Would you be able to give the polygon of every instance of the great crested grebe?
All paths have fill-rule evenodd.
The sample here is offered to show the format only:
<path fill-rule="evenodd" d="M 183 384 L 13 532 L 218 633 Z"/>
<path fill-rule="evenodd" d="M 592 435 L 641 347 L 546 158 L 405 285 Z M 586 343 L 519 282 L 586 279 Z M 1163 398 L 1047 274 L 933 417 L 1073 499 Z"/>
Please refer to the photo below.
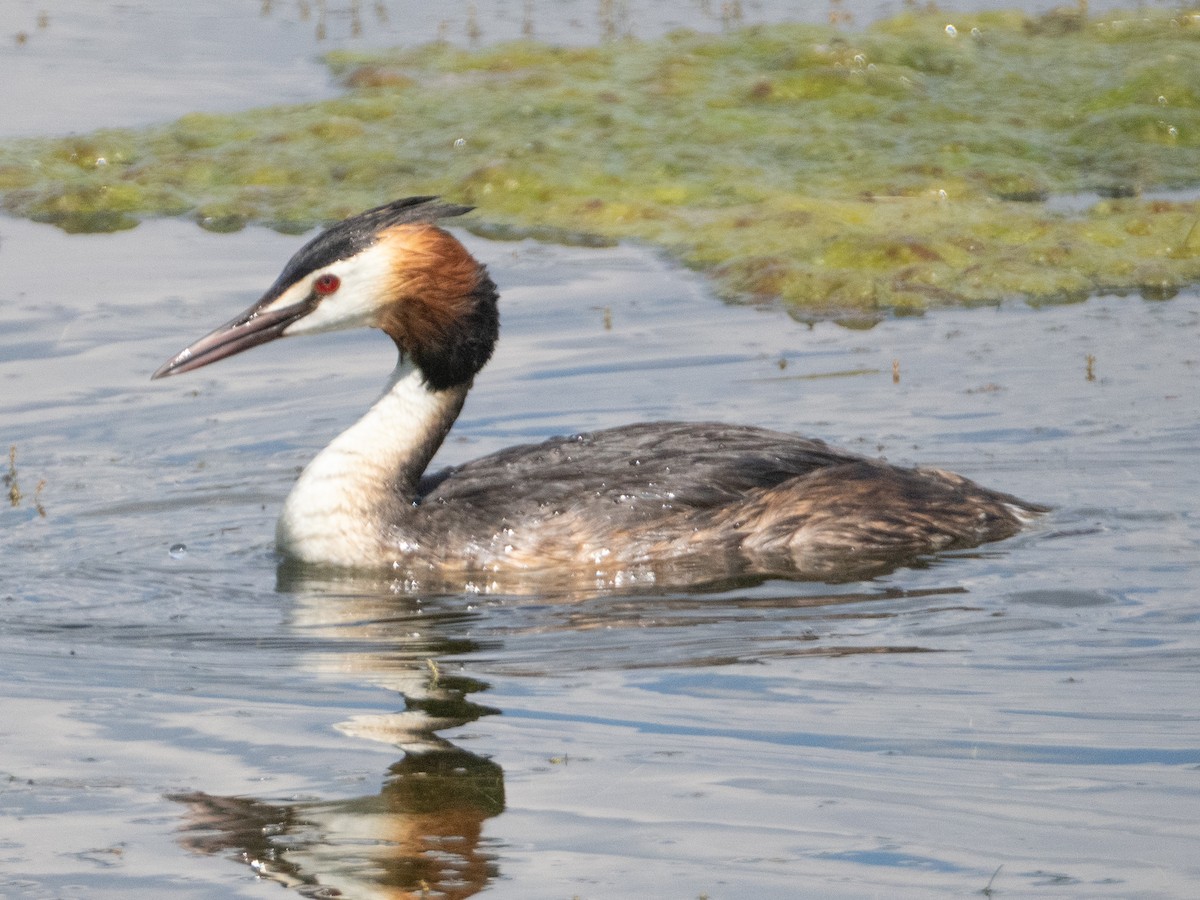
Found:
<path fill-rule="evenodd" d="M 372 209 L 329 227 L 297 252 L 259 302 L 163 364 L 153 378 L 189 371 L 280 337 L 368 326 L 387 332 L 399 349 L 399 362 L 381 399 L 310 462 L 287 497 L 277 527 L 277 548 L 302 562 L 343 567 L 389 567 L 411 578 L 488 578 L 557 571 L 602 580 L 636 572 L 668 581 L 693 581 L 748 574 L 838 580 L 880 573 L 934 551 L 971 547 L 1010 536 L 1042 508 L 941 470 L 902 468 L 831 448 L 823 442 L 758 428 L 711 423 L 644 423 L 518 446 L 427 477 L 424 471 L 458 416 L 474 378 L 489 359 L 498 336 L 498 293 L 484 266 L 434 221 L 468 212 L 470 208 L 415 196 Z"/>

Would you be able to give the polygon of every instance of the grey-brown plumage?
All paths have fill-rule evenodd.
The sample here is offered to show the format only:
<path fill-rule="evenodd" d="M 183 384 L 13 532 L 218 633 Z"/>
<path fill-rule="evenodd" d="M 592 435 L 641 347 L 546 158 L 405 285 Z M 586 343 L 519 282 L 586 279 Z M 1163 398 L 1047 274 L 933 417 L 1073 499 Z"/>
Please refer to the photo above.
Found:
<path fill-rule="evenodd" d="M 414 504 L 391 512 L 398 529 L 431 547 L 445 534 L 453 557 L 465 547 L 476 548 L 478 569 L 485 572 L 497 554 L 519 560 L 530 569 L 586 563 L 589 571 L 683 569 L 720 576 L 755 574 L 838 580 L 875 574 L 934 551 L 970 547 L 1011 536 L 1040 508 L 943 471 L 897 467 L 833 448 L 820 441 L 764 429 L 715 423 L 642 423 L 515 447 L 423 479 Z"/>
<path fill-rule="evenodd" d="M 692 583 L 744 575 L 838 580 L 874 575 L 940 550 L 971 547 L 1010 536 L 1042 508 L 938 470 L 901 468 L 832 448 L 819 441 L 757 428 L 711 423 L 645 423 L 513 448 L 431 476 L 422 474 L 456 418 L 475 376 L 489 359 L 498 334 L 497 292 L 484 267 L 432 220 L 467 211 L 429 198 L 410 198 L 379 207 L 335 225 L 300 250 L 261 299 L 238 318 L 188 347 L 155 373 L 156 377 L 187 371 L 281 336 L 368 325 L 389 333 L 400 352 L 400 363 L 384 396 L 308 465 L 286 501 L 276 536 L 281 551 L 302 561 L 322 565 L 387 568 L 422 586 L 482 586 L 515 591 L 548 577 L 572 585 L 614 585 L 636 578 L 669 583 Z"/>

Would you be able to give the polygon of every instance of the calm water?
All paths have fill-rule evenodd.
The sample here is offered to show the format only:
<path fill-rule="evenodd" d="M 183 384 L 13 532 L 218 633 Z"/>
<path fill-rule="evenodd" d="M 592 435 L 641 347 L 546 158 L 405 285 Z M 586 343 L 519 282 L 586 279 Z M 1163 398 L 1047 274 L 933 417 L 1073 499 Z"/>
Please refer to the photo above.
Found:
<path fill-rule="evenodd" d="M 255 878 L 335 886 L 351 896 L 396 896 L 392 886 L 517 897 L 966 895 L 993 883 L 1011 895 L 1185 896 L 1199 874 L 1200 720 L 1195 704 L 1200 645 L 1194 573 L 1200 560 L 1198 427 L 1200 296 L 1159 303 L 1108 297 L 1065 308 L 952 311 L 858 331 L 715 302 L 699 280 L 636 248 L 599 250 L 469 241 L 504 288 L 504 338 L 441 459 L 457 461 L 527 438 L 655 416 L 733 418 L 813 433 L 900 461 L 934 461 L 1058 508 L 1024 537 L 867 583 L 833 586 L 773 583 L 703 592 L 613 597 L 404 596 L 385 581 L 312 582 L 275 569 L 272 521 L 298 467 L 374 395 L 392 359 L 387 339 L 372 333 L 282 342 L 185 378 L 150 384 L 147 373 L 186 342 L 244 306 L 299 241 L 260 230 L 222 237 L 173 221 L 114 236 L 67 237 L 43 226 L 4 219 L 0 414 L 24 499 L 0 514 L 1 705 L 0 894 L 39 896 L 251 896 L 279 889 Z"/>
<path fill-rule="evenodd" d="M 406 596 L 384 580 L 315 581 L 278 568 L 271 546 L 274 518 L 298 468 L 375 396 L 393 362 L 388 339 L 365 333 L 284 341 L 185 377 L 150 384 L 155 366 L 255 298 L 301 241 L 260 230 L 217 236 L 183 222 L 155 222 L 116 236 L 66 236 L 44 226 L 0 218 L 0 451 L 13 445 L 19 502 L 0 509 L 0 897 L 275 897 L 280 896 L 413 896 L 533 898 L 972 896 L 990 885 L 999 896 L 1191 897 L 1200 874 L 1200 619 L 1195 574 L 1200 564 L 1199 294 L 1153 303 L 1130 297 L 1036 310 L 1017 305 L 890 321 L 867 331 L 794 322 L 778 311 L 722 306 L 699 280 L 639 248 L 562 248 L 466 239 L 503 288 L 503 340 L 439 460 L 454 463 L 525 439 L 649 418 L 722 418 L 799 431 L 899 462 L 937 463 L 1056 509 L 1022 537 L 865 583 L 727 585 L 708 591 L 615 596 Z"/>

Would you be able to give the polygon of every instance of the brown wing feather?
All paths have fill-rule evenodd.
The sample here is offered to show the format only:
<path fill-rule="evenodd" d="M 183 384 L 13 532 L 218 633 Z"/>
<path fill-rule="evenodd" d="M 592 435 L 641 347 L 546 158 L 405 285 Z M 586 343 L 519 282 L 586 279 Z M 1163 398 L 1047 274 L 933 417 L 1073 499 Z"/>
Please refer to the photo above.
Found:
<path fill-rule="evenodd" d="M 763 429 L 715 424 L 653 423 L 625 427 L 512 448 L 425 480 L 419 506 L 429 534 L 451 535 L 450 546 L 476 546 L 482 560 L 501 555 L 512 564 L 530 567 L 574 563 L 655 565 L 690 557 L 708 560 L 714 567 L 829 578 L 894 566 L 897 559 L 997 540 L 1020 529 L 1021 515 L 1040 509 L 955 475 L 932 470 L 899 468 L 831 448 L 822 442 Z"/>

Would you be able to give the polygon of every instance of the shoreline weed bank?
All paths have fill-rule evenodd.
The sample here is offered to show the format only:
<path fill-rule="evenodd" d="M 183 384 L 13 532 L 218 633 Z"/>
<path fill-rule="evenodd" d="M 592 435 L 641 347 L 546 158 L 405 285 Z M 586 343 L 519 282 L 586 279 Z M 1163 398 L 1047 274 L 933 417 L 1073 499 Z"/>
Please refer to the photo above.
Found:
<path fill-rule="evenodd" d="M 597 47 L 568 49 L 527 41 L 470 52 L 439 43 L 408 51 L 331 54 L 326 61 L 347 92 L 335 100 L 224 115 L 193 114 L 161 126 L 0 143 L 0 193 L 5 210 L 74 232 L 127 229 L 146 216 L 192 216 L 206 229 L 234 230 L 253 222 L 296 233 L 405 194 L 435 193 L 480 207 L 472 227 L 490 236 L 592 241 L 643 240 L 710 275 L 720 295 L 740 301 L 782 302 L 797 317 L 921 312 L 931 306 L 1021 298 L 1060 303 L 1105 290 L 1165 298 L 1200 275 L 1200 13 L 1096 17 L 1060 11 L 1033 20 L 1017 13 L 907 14 L 856 32 L 802 25 L 756 26 L 716 36 L 681 32 L 656 41 L 618 40 Z"/>

